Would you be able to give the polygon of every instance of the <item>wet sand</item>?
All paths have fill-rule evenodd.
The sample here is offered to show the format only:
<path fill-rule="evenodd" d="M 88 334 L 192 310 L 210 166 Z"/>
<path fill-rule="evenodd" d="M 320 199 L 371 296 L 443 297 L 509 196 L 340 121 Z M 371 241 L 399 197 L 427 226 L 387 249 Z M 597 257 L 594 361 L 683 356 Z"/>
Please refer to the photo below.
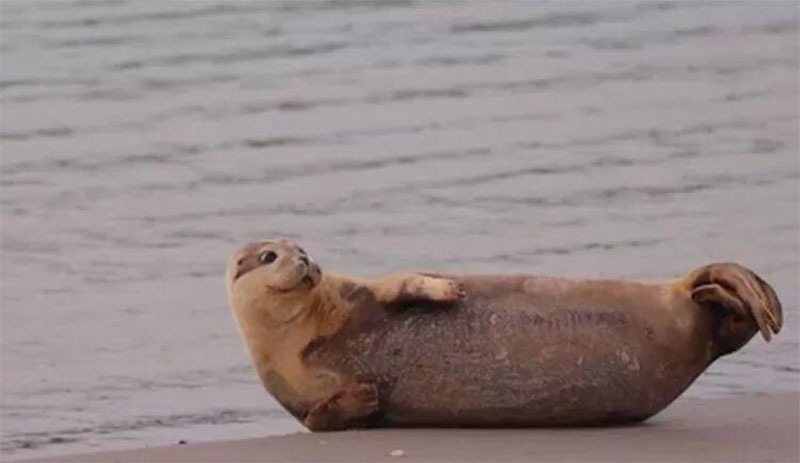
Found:
<path fill-rule="evenodd" d="M 190 462 L 311 461 L 466 461 L 627 462 L 664 461 L 787 462 L 800 460 L 797 435 L 800 430 L 800 393 L 708 400 L 680 399 L 656 417 L 640 425 L 611 428 L 535 429 L 439 429 L 371 430 L 336 433 L 301 433 L 261 438 L 65 456 L 40 461 Z M 403 455 L 394 456 L 398 449 Z"/>

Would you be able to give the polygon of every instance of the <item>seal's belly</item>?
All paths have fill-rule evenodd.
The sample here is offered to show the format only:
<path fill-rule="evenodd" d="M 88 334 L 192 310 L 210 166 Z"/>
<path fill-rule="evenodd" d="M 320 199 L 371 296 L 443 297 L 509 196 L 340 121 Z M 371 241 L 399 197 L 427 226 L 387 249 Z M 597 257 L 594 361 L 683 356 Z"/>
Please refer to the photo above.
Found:
<path fill-rule="evenodd" d="M 558 281 L 554 283 L 535 279 L 539 284 L 504 287 L 509 281 L 462 277 L 470 297 L 456 307 L 417 306 L 396 311 L 387 311 L 382 323 L 365 324 L 362 332 L 348 334 L 346 370 L 356 380 L 363 378 L 378 381 L 385 423 L 395 425 L 496 425 L 593 423 L 642 419 L 660 410 L 678 395 L 708 364 L 708 359 L 692 359 L 693 327 L 679 326 L 662 302 L 658 286 L 606 282 L 595 288 L 591 282 Z"/>

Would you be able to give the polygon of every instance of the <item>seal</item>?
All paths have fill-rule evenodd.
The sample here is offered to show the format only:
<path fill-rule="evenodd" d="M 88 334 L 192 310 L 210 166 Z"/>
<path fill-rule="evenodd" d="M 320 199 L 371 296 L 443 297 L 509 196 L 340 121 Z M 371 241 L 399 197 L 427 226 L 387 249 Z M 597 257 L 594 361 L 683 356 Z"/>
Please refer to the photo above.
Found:
<path fill-rule="evenodd" d="M 481 274 L 447 275 L 405 272 L 374 279 L 360 279 L 322 271 L 295 242 L 279 239 L 253 242 L 234 253 L 227 268 L 227 288 L 231 308 L 261 381 L 272 396 L 309 429 L 319 431 L 364 427 L 457 426 L 491 427 L 617 424 L 644 420 L 666 407 L 716 359 L 741 348 L 759 331 L 767 341 L 782 327 L 782 307 L 773 289 L 752 271 L 735 263 L 718 263 L 702 266 L 681 278 L 659 283 L 550 277 L 521 274 Z"/>

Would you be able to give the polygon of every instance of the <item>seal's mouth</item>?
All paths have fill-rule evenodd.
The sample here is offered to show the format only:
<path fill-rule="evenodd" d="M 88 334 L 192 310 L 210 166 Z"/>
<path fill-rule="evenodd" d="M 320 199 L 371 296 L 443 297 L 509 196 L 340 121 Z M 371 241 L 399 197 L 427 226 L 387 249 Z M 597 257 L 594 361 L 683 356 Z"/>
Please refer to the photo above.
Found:
<path fill-rule="evenodd" d="M 320 281 L 321 277 L 321 273 L 318 266 L 315 263 L 311 262 L 304 265 L 302 276 L 298 283 L 298 288 L 307 289 L 312 289 L 318 285 Z"/>
<path fill-rule="evenodd" d="M 292 286 L 280 288 L 270 287 L 266 287 L 269 291 L 288 294 L 298 290 L 303 291 L 313 289 L 317 283 L 311 275 L 306 274 Z"/>

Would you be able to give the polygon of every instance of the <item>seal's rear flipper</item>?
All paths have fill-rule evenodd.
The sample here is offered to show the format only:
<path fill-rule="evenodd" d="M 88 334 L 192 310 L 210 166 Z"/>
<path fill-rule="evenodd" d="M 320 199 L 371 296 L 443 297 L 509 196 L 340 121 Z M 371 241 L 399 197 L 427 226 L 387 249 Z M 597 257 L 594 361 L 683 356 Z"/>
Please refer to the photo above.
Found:
<path fill-rule="evenodd" d="M 702 267 L 692 272 L 689 277 L 692 292 L 691 296 L 694 301 L 702 306 L 731 312 L 723 318 L 720 334 L 729 338 L 745 336 L 741 344 L 747 341 L 752 334 L 748 336 L 746 332 L 752 329 L 755 324 L 765 340 L 769 341 L 773 333 L 778 333 L 782 325 L 782 308 L 775 292 L 769 285 L 749 269 L 734 263 L 717 263 Z M 730 346 L 734 350 L 740 346 Z"/>

